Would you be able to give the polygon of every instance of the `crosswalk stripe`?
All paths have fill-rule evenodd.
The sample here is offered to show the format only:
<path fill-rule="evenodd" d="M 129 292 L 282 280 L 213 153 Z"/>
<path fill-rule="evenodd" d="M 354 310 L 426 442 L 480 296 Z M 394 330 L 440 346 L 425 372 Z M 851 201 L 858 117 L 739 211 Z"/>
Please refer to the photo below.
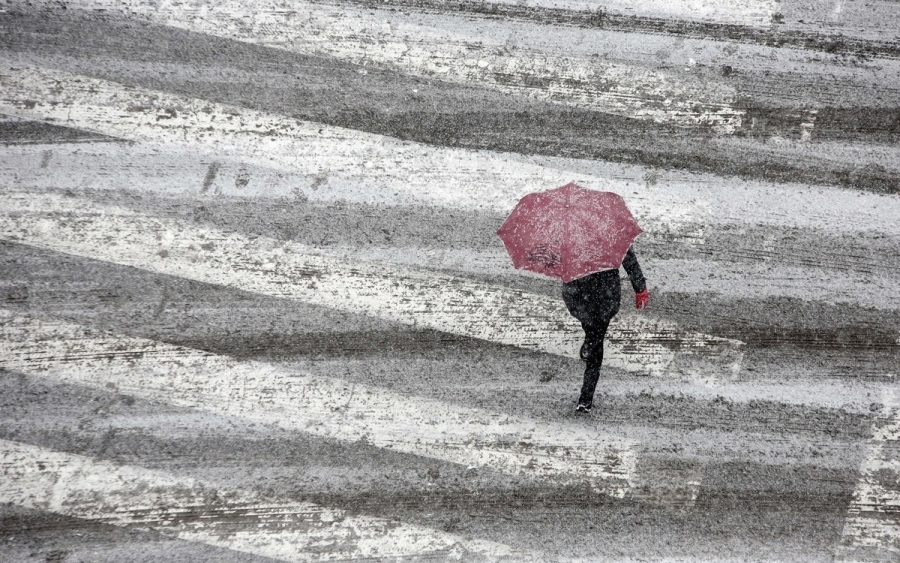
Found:
<path fill-rule="evenodd" d="M 171 148 L 200 149 L 215 159 L 251 164 L 304 176 L 314 192 L 325 177 L 332 197 L 375 203 L 423 203 L 463 209 L 487 209 L 508 212 L 525 194 L 562 185 L 572 179 L 572 173 L 552 167 L 527 164 L 509 155 L 484 151 L 438 148 L 343 128 L 339 128 L 157 91 L 126 87 L 119 84 L 58 71 L 21 65 L 0 55 L 0 74 L 4 83 L 0 96 L 0 113 L 39 119 L 130 140 L 164 143 Z M 691 204 L 660 191 L 652 197 L 629 197 L 629 206 L 645 231 L 660 230 L 666 232 L 708 215 L 704 204 Z M 630 182 L 580 174 L 575 178 L 586 187 L 625 192 Z"/>
<path fill-rule="evenodd" d="M 262 260 L 254 265 L 261 271 L 279 270 L 285 263 L 277 252 L 288 252 L 299 257 L 299 262 L 290 265 L 288 269 L 293 273 L 312 278 L 311 285 L 306 289 L 320 291 L 319 283 L 324 279 L 323 272 L 348 273 L 352 276 L 361 273 L 360 280 L 373 273 L 377 267 L 370 264 L 363 264 L 360 270 L 351 260 L 339 260 L 330 256 L 320 256 L 310 249 L 295 245 L 284 245 L 277 241 L 269 239 L 253 239 L 248 246 L 248 241 L 230 237 L 234 234 L 221 231 L 199 230 L 184 237 L 188 242 L 183 246 L 171 244 L 185 231 L 183 223 L 169 222 L 161 226 L 156 219 L 139 213 L 131 214 L 125 210 L 106 206 L 97 206 L 94 211 L 102 215 L 106 214 L 127 222 L 132 217 L 137 217 L 135 231 L 150 225 L 151 231 L 160 234 L 157 255 L 175 263 L 176 275 L 187 277 L 184 273 L 192 267 L 187 263 L 206 265 L 207 261 L 215 263 L 214 272 L 201 274 L 202 281 L 209 281 L 217 276 L 221 278 L 229 265 L 223 255 L 228 256 L 233 254 L 232 250 L 240 246 L 246 249 L 259 242 L 268 254 L 262 254 Z M 896 401 L 885 401 L 894 405 L 890 409 L 886 408 L 876 426 L 875 435 L 870 443 L 870 449 L 862 468 L 863 475 L 857 487 L 842 538 L 842 544 L 838 551 L 838 559 L 845 561 L 857 560 L 859 550 L 870 549 L 887 551 L 890 558 L 900 551 L 900 530 L 894 517 L 900 508 L 900 494 L 893 486 L 884 486 L 885 475 L 896 475 L 900 473 L 894 452 L 900 439 L 897 434 L 898 429 Z M 37 196 L 45 200 L 36 203 L 31 199 L 21 207 L 40 216 L 36 229 L 28 232 L 24 239 L 19 236 L 27 229 L 17 222 L 20 210 L 14 200 L 9 209 L 14 220 L 0 219 L 0 236 L 9 235 L 10 240 L 18 240 L 57 251 L 68 252 L 98 259 L 141 267 L 138 255 L 145 250 L 151 250 L 151 259 L 156 260 L 152 255 L 152 245 L 145 240 L 135 241 L 134 232 L 124 230 L 119 224 L 105 227 L 103 223 L 108 217 L 99 220 L 94 217 L 86 219 L 85 206 L 83 202 L 76 203 L 75 207 L 82 206 L 75 213 L 61 218 L 53 217 L 47 218 L 45 214 L 67 213 L 71 210 L 71 206 L 65 206 L 59 201 L 73 201 L 67 198 L 57 198 L 53 196 Z M 697 355 L 707 361 L 711 361 L 716 367 L 706 366 L 700 369 L 695 369 L 687 375 L 698 381 L 710 381 L 715 378 L 709 375 L 713 373 L 728 373 L 729 369 L 722 369 L 719 360 L 724 358 L 732 362 L 730 373 L 736 373 L 740 365 L 740 343 L 700 336 L 707 339 L 707 347 L 711 342 L 715 349 L 702 351 Z M 420 309 L 403 310 L 405 321 L 398 317 L 391 317 L 387 310 L 391 307 L 383 304 L 375 305 L 371 302 L 381 299 L 392 291 L 380 286 L 375 290 L 376 296 L 366 295 L 362 302 L 354 304 L 356 308 L 351 310 L 407 322 L 418 317 Z M 628 486 L 620 482 L 629 480 L 621 475 L 615 477 L 603 473 L 597 479 L 605 484 L 600 486 L 604 493 L 621 497 Z M 650 371 L 658 375 L 673 371 L 676 355 L 668 352 L 668 347 L 659 350 L 660 363 L 652 363 Z M 83 248 L 88 245 L 101 246 L 106 242 L 127 247 L 126 262 L 117 262 L 113 252 L 107 254 L 105 250 L 89 252 Z M 507 457 L 501 456 L 489 459 L 482 457 L 476 461 L 490 466 L 499 465 L 506 467 L 512 473 L 521 474 L 520 460 L 509 461 Z M 349 287 L 325 278 L 326 299 L 332 299 L 325 305 L 336 308 L 339 301 L 337 295 Z M 22 98 L 9 98 L 12 107 L 22 115 L 40 115 L 40 107 L 36 113 L 32 99 L 22 104 Z M 393 275 L 399 277 L 405 283 L 420 273 L 413 270 L 393 270 Z M 251 290 L 269 295 L 276 282 L 256 284 Z M 99 225 L 102 231 L 94 238 L 82 239 L 79 229 L 91 230 Z M 253 158 L 262 165 L 272 166 L 272 158 L 266 159 L 259 150 Z M 231 158 L 241 159 L 247 151 L 243 148 L 231 149 Z M 615 358 L 616 346 L 627 339 L 618 339 L 613 333 L 613 351 L 612 366 L 619 360 Z M 109 233 L 124 232 L 126 241 L 110 240 Z M 486 337 L 466 328 L 471 332 L 465 334 L 488 340 L 498 338 L 491 333 Z M 553 314 L 568 320 L 565 312 L 556 302 L 556 309 Z M 440 447 L 427 453 L 415 452 L 424 455 L 430 455 L 440 458 Z M 442 314 L 454 307 L 455 303 L 445 302 L 438 305 L 446 307 Z M 405 305 L 405 298 L 396 292 L 389 294 Z M 677 327 L 669 324 L 663 328 L 673 334 L 677 334 Z M 466 202 L 470 205 L 481 205 L 474 203 L 479 200 L 477 193 Z M 68 325 L 72 332 L 64 338 L 68 339 L 78 330 L 84 328 Z M 368 159 L 363 166 L 370 169 L 378 165 L 373 161 Z M 461 292 L 467 298 L 473 297 L 467 285 Z M 806 269 L 788 272 L 792 275 L 805 275 Z M 89 332 L 80 332 L 83 341 L 90 339 Z M 421 293 L 422 286 L 417 286 L 413 283 L 408 286 Z M 566 344 L 571 351 L 576 343 L 574 339 Z M 553 307 L 552 302 L 548 300 L 542 311 L 547 312 L 547 307 Z M 261 402 L 269 398 L 257 394 L 256 401 Z M 11 194 L 20 202 L 26 200 L 19 194 Z M 311 293 L 307 292 L 300 299 L 309 300 Z M 455 462 L 467 463 L 470 461 L 453 458 Z M 151 134 L 145 139 L 156 139 L 160 137 Z M 245 260 L 250 255 L 249 250 L 240 259 Z M 626 369 L 635 370 L 634 366 L 622 365 Z M 126 344 L 126 351 L 128 346 L 140 347 L 140 344 Z M 155 271 L 166 273 L 172 273 L 168 270 L 160 269 Z M 496 207 L 501 208 L 499 201 L 503 197 L 497 198 Z M 23 319 L 19 318 L 11 321 L 14 325 Z M 461 325 L 457 322 L 449 325 L 454 328 Z M 565 472 L 555 473 L 551 470 L 550 475 L 561 475 Z M 365 433 L 361 439 L 369 440 L 369 436 Z M 188 133 L 186 127 L 183 136 L 186 140 Z M 51 354 L 59 354 L 59 351 L 50 350 Z M 173 143 L 178 135 L 171 135 Z M 508 436 L 500 440 L 504 445 Z M 214 175 L 209 168 L 207 176 Z M 189 144 L 195 144 L 197 140 L 190 140 Z M 80 224 L 74 226 L 70 225 L 73 221 Z M 290 284 L 291 282 L 282 281 L 277 283 Z M 169 4 L 165 1 L 161 6 L 165 7 Z M 889 304 L 880 308 L 892 308 Z M 614 485 L 608 484 L 610 480 L 615 481 Z M 251 285 L 257 282 L 242 282 Z M 104 349 L 109 351 L 113 344 Z M 372 404 L 381 405 L 377 400 Z M 431 320 L 425 322 L 445 322 Z M 639 331 L 647 332 L 644 327 Z M 47 235 L 52 231 L 59 231 L 55 233 Z M 221 248 L 221 254 L 215 254 Z M 123 346 L 120 342 L 114 346 Z M 127 368 L 131 372 L 132 364 Z M 339 393 L 335 387 L 335 396 Z M 26 107 L 30 102 L 33 107 Z M 294 510 L 292 505 L 287 510 Z M 102 233 L 108 234 L 104 239 Z M 275 256 L 271 261 L 266 259 Z M 244 400 L 243 389 L 241 400 Z M 295 166 L 290 170 L 298 170 Z M 53 200 L 49 205 L 45 202 Z M 649 337 L 648 342 L 655 339 Z M 532 461 L 525 465 L 533 465 Z M 441 280 L 453 279 L 446 277 Z M 559 64 L 559 60 L 552 63 Z M 37 353 L 29 357 L 36 357 Z M 281 154 L 287 154 L 288 150 Z"/>
<path fill-rule="evenodd" d="M 84 6 L 146 17 L 157 23 L 206 34 L 308 54 L 324 54 L 364 66 L 386 66 L 407 74 L 487 87 L 507 93 L 624 116 L 683 125 L 704 125 L 729 134 L 740 127 L 744 111 L 735 107 L 736 91 L 732 86 L 679 73 L 655 69 L 648 66 L 610 62 L 607 58 L 548 54 L 520 47 L 509 49 L 471 37 L 459 25 L 452 33 L 453 20 L 434 27 L 414 24 L 392 12 L 377 13 L 348 6 L 338 8 L 318 5 L 311 2 L 292 2 L 288 8 L 281 2 L 237 0 L 211 4 L 200 0 L 161 4 L 144 0 L 92 0 Z"/>
<path fill-rule="evenodd" d="M 848 563 L 872 559 L 880 561 L 900 556 L 900 456 L 900 401 L 895 391 L 886 391 L 882 401 L 883 407 L 873 425 L 873 435 L 869 442 L 868 449 L 861 467 L 861 475 L 854 492 L 840 543 L 836 552 L 836 560 Z M 877 559 L 873 554 L 881 554 Z"/>
<path fill-rule="evenodd" d="M 42 321 L 0 309 L 0 364 L 6 369 L 104 389 L 109 385 L 129 394 L 181 406 L 259 421 L 344 442 L 364 442 L 373 446 L 542 480 L 546 483 L 589 483 L 596 492 L 617 497 L 627 495 L 636 465 L 634 443 L 581 425 L 567 426 L 468 408 L 304 373 L 254 361 L 241 362 L 231 358 L 149 340 L 99 333 L 73 323 Z"/>
<path fill-rule="evenodd" d="M 788 185 L 721 178 L 706 174 L 678 173 L 650 186 L 644 178 L 657 170 L 600 162 L 566 159 L 528 159 L 511 154 L 430 146 L 157 91 L 126 87 L 116 83 L 18 63 L 6 55 L 0 56 L 0 112 L 93 131 L 139 143 L 129 146 L 105 144 L 52 147 L 57 165 L 36 172 L 46 155 L 41 147 L 5 147 L 10 157 L 0 163 L 0 172 L 30 186 L 81 182 L 87 187 L 117 187 L 117 174 L 141 175 L 132 188 L 169 193 L 179 190 L 200 191 L 211 162 L 222 163 L 221 174 L 228 177 L 216 182 L 215 191 L 229 196 L 294 197 L 297 192 L 313 201 L 336 201 L 395 204 L 427 204 L 448 208 L 509 212 L 521 196 L 573 180 L 587 187 L 622 193 L 645 232 L 703 240 L 702 225 L 768 225 L 818 229 L 838 233 L 873 231 L 900 236 L 900 199 L 888 194 L 875 194 L 820 186 Z M 241 168 L 250 167 L 257 181 L 235 182 Z"/>
<path fill-rule="evenodd" d="M 0 162 L 0 180 L 24 190 L 117 189 L 127 185 L 130 190 L 165 196 L 188 196 L 200 202 L 209 200 L 203 196 L 225 195 L 255 200 L 291 197 L 298 178 L 268 170 L 231 163 L 222 163 L 191 152 L 174 153 L 172 149 L 158 146 L 110 146 L 104 143 L 89 147 L 82 145 L 6 149 L 7 158 Z M 652 291 L 697 294 L 712 292 L 723 298 L 785 297 L 831 303 L 849 302 L 876 309 L 891 310 L 898 304 L 882 297 L 895 283 L 885 262 L 883 274 L 833 269 L 827 259 L 819 266 L 789 266 L 772 264 L 767 257 L 761 265 L 753 256 L 744 261 L 715 261 L 716 277 L 708 277 L 709 260 L 681 259 L 661 260 L 641 253 L 641 263 L 651 280 Z M 323 253 L 356 259 L 397 263 L 417 267 L 445 268 L 467 273 L 498 275 L 510 272 L 510 262 L 498 238 L 495 246 L 487 249 L 442 249 L 422 248 L 399 244 L 395 246 L 355 248 L 332 244 L 322 249 Z M 706 227 L 697 225 L 693 230 L 686 226 L 680 231 L 685 242 L 692 245 L 701 242 Z M 340 195 L 321 187 L 308 193 L 319 201 L 333 202 Z M 242 174 L 249 179 L 245 185 L 235 186 Z M 672 244 L 682 241 L 676 237 Z"/>
<path fill-rule="evenodd" d="M 6 192 L 6 208 L 0 216 L 0 237 L 44 248 L 184 278 L 391 320 L 405 324 L 575 358 L 581 342 L 581 328 L 570 316 L 560 300 L 436 273 L 419 271 L 395 265 L 348 260 L 314 253 L 304 246 L 266 237 L 250 237 L 213 228 L 197 227 L 183 221 L 155 218 L 114 206 L 108 206 L 61 195 Z M 619 318 L 610 328 L 605 364 L 630 371 L 699 381 L 733 377 L 740 371 L 741 342 L 679 330 L 676 324 L 641 314 Z M 676 343 L 680 352 L 670 349 Z"/>
<path fill-rule="evenodd" d="M 109 462 L 0 439 L 0 502 L 56 513 L 106 524 L 154 531 L 163 535 L 289 562 L 368 560 L 455 560 L 467 557 L 479 557 L 491 561 L 539 561 L 553 559 L 549 554 L 537 554 L 489 541 L 470 539 L 428 528 L 379 518 L 349 514 L 345 511 L 309 503 L 262 496 L 249 489 L 227 490 L 196 479 L 177 476 L 161 471 Z"/>
<path fill-rule="evenodd" d="M 0 215 L 0 238 L 168 275 L 233 287 L 279 298 L 299 299 L 351 312 L 367 314 L 425 328 L 433 328 L 574 358 L 580 344 L 580 329 L 558 300 L 523 292 L 497 288 L 446 275 L 427 273 L 394 265 L 358 263 L 311 253 L 307 247 L 261 237 L 249 238 L 172 221 L 152 219 L 137 213 L 61 195 L 22 194 L 9 191 L 3 193 L 6 209 Z M 695 397 L 705 401 L 722 397 L 735 402 L 764 401 L 868 412 L 869 393 L 880 392 L 884 385 L 875 382 L 808 379 L 788 379 L 729 381 L 730 375 L 741 368 L 742 352 L 737 342 L 682 333 L 674 324 L 637 314 L 618 317 L 611 327 L 605 365 L 638 372 L 646 370 L 664 375 L 641 384 L 634 381 L 608 382 L 606 391 L 625 396 L 639 391 Z M 680 344 L 677 353 L 660 343 Z M 358 284 L 348 291 L 348 282 Z"/>

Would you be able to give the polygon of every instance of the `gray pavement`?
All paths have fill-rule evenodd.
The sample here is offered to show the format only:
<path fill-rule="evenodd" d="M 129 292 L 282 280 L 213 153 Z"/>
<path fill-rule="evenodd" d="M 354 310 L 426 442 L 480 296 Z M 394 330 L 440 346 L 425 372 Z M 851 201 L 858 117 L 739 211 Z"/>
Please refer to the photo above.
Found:
<path fill-rule="evenodd" d="M 796 2 L 765 27 L 608 11 L 600 26 L 593 11 L 504 3 L 359 2 L 318 5 L 382 13 L 389 37 L 407 23 L 457 26 L 456 33 L 489 36 L 525 30 L 521 43 L 557 56 L 566 38 L 622 34 L 618 63 L 678 74 L 665 60 L 640 49 L 641 42 L 689 41 L 698 54 L 733 44 L 745 62 L 734 74 L 701 67 L 700 80 L 728 81 L 748 113 L 736 134 L 578 108 L 572 100 L 554 102 L 382 66 L 191 31 L 183 21 L 164 26 L 146 15 L 7 1 L 0 18 L 0 232 L 0 364 L 0 560 L 13 562 L 46 561 L 887 561 L 900 561 L 900 411 L 896 384 L 900 370 L 899 231 L 889 223 L 900 181 L 893 156 L 900 91 L 895 80 L 867 83 L 872 66 L 895 64 L 897 45 L 874 21 L 870 30 L 804 22 Z M 73 94 L 70 114 L 86 123 L 134 92 L 177 96 L 318 126 L 323 136 L 345 127 L 350 160 L 400 139 L 456 163 L 488 157 L 501 170 L 529 167 L 628 185 L 636 200 L 700 185 L 711 209 L 745 193 L 758 194 L 745 215 L 663 221 L 651 212 L 636 246 L 652 291 L 651 309 L 635 313 L 627 286 L 617 323 L 627 336 L 645 318 L 672 326 L 659 349 L 675 358 L 666 374 L 649 376 L 605 365 L 591 416 L 573 413 L 583 364 L 575 357 L 480 335 L 476 328 L 437 330 L 425 320 L 451 291 L 447 278 L 538 301 L 559 298 L 559 283 L 506 268 L 495 232 L 506 214 L 492 202 L 476 208 L 416 198 L 417 157 L 398 156 L 386 182 L 398 190 L 381 204 L 366 200 L 376 189 L 335 163 L 331 176 L 299 162 L 285 168 L 264 166 L 245 145 L 169 141 L 151 124 L 119 136 L 49 120 L 51 109 L 4 93 L 3 80 L 33 68 L 106 82 L 114 100 L 94 100 L 95 86 Z M 213 263 L 199 254 L 178 263 L 176 227 L 184 238 L 209 236 L 208 251 L 229 235 L 245 250 L 303 252 L 384 271 L 375 293 L 348 297 L 346 307 L 264 284 L 268 263 Z M 690 365 L 689 342 L 697 334 L 738 343 L 737 370 L 725 372 L 716 361 Z M 78 233 L 79 223 L 109 230 L 128 215 L 164 225 L 146 236 L 174 249 L 143 258 L 140 234 Z M 414 276 L 422 312 L 391 314 L 371 305 Z M 289 395 L 306 380 L 346 391 L 347 408 L 330 406 L 334 396 Z M 791 218 L 764 194 L 793 192 L 812 202 Z M 295 271 L 295 284 L 326 284 L 325 275 Z M 589 476 L 597 464 L 620 472 L 598 483 Z M 608 457 L 588 466 L 570 445 Z M 872 222 L 854 225 L 849 196 Z M 434 436 L 448 436 L 447 451 L 421 446 Z M 460 444 L 451 441 L 473 424 L 485 427 Z M 818 112 L 810 130 L 798 110 Z M 559 445 L 537 450 L 548 431 Z M 104 248 L 91 248 L 92 235 L 108 237 Z M 53 224 L 76 233 L 54 238 Z M 388 437 L 393 419 L 409 424 Z M 440 185 L 417 187 L 438 197 Z M 271 132 L 275 144 L 291 134 Z"/>

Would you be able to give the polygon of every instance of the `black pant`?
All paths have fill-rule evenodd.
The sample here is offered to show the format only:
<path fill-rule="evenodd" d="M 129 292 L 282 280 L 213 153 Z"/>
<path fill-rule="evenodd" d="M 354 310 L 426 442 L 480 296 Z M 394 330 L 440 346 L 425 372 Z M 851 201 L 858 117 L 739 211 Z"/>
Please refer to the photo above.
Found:
<path fill-rule="evenodd" d="M 583 382 L 579 402 L 588 405 L 592 405 L 593 398 L 598 380 L 603 359 L 604 340 L 610 321 L 601 319 L 590 322 L 582 322 L 582 326 L 585 332 L 585 339 L 581 349 L 581 357 L 586 363 Z"/>
<path fill-rule="evenodd" d="M 618 270 L 606 270 L 577 279 L 569 283 L 563 284 L 562 297 L 570 313 L 581 322 L 585 335 L 585 340 L 581 350 L 581 358 L 586 361 L 583 384 L 579 402 L 591 405 L 599 376 L 603 358 L 603 343 L 610 321 L 619 311 L 621 295 L 621 284 Z"/>

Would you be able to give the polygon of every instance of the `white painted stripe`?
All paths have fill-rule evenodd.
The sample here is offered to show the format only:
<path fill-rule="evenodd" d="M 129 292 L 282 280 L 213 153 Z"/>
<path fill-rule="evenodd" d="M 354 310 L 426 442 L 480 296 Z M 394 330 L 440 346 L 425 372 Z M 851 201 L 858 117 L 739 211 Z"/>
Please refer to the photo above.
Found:
<path fill-rule="evenodd" d="M 640 264 L 646 275 L 652 273 L 651 292 L 703 295 L 714 295 L 716 299 L 763 299 L 777 297 L 786 297 L 803 301 L 837 305 L 851 303 L 869 308 L 888 311 L 900 309 L 900 302 L 884 298 L 900 284 L 900 275 L 892 276 L 886 264 L 881 274 L 841 271 L 826 267 L 799 267 L 768 263 L 726 262 L 707 259 L 662 259 L 641 255 Z M 509 257 L 503 247 L 487 250 L 394 246 L 388 247 L 368 246 L 364 248 L 336 245 L 330 245 L 317 250 L 320 254 L 356 261 L 384 263 L 484 275 L 500 275 L 510 272 Z M 622 302 L 627 315 L 630 301 L 627 291 Z M 527 274 L 534 277 L 541 277 L 536 274 Z M 709 275 L 712 268 L 715 276 Z"/>
<path fill-rule="evenodd" d="M 881 411 L 873 424 L 873 435 L 860 470 L 861 475 L 854 492 L 840 543 L 836 551 L 836 559 L 843 562 L 862 561 L 872 558 L 879 561 L 900 556 L 900 461 L 897 457 L 900 453 L 900 401 L 895 390 L 884 392 Z"/>
<path fill-rule="evenodd" d="M 0 93 L 0 113 L 39 119 L 131 140 L 161 142 L 176 150 L 203 150 L 209 158 L 251 164 L 304 176 L 303 188 L 307 191 L 326 190 L 334 197 L 373 203 L 421 203 L 467 209 L 490 209 L 508 212 L 525 194 L 556 187 L 574 179 L 586 187 L 615 191 L 628 189 L 628 182 L 583 175 L 548 167 L 525 164 L 509 155 L 483 151 L 439 148 L 341 128 L 286 118 L 281 116 L 154 91 L 125 87 L 116 83 L 50 70 L 17 65 L 14 55 L 0 56 L 3 89 Z M 645 231 L 667 230 L 706 216 L 704 205 L 691 204 L 660 192 L 651 197 L 628 197 L 629 206 Z M 93 146 L 92 151 L 117 151 Z"/>
<path fill-rule="evenodd" d="M 288 7 L 283 2 L 235 0 L 211 3 L 200 0 L 161 3 L 144 0 L 88 0 L 79 7 L 108 10 L 146 17 L 155 22 L 196 32 L 308 54 L 333 56 L 356 64 L 386 66 L 407 74 L 487 87 L 507 93 L 619 115 L 683 125 L 709 125 L 726 134 L 740 127 L 744 111 L 735 108 L 736 92 L 732 86 L 691 76 L 690 72 L 670 72 L 638 64 L 616 63 L 605 57 L 576 57 L 569 54 L 551 54 L 517 45 L 514 49 L 475 37 L 461 26 L 449 16 L 441 27 L 422 26 L 394 13 L 359 9 L 351 6 L 327 7 L 315 3 L 294 1 Z"/>
<path fill-rule="evenodd" d="M 218 489 L 212 484 L 159 471 L 108 462 L 0 439 L 0 502 L 113 525 L 154 531 L 167 536 L 289 562 L 406 558 L 454 560 L 464 557 L 482 557 L 492 561 L 540 561 L 547 557 L 494 542 L 474 540 L 428 528 L 372 517 L 352 515 L 338 509 L 262 496 L 246 488 L 235 490 Z"/>
<path fill-rule="evenodd" d="M 4 208 L 0 210 L 0 237 L 57 251 L 281 298 L 287 298 L 407 324 L 563 356 L 576 357 L 582 340 L 581 328 L 558 299 L 492 286 L 456 277 L 380 263 L 368 263 L 315 254 L 307 247 L 265 237 L 249 237 L 212 228 L 197 227 L 184 221 L 157 219 L 125 209 L 58 195 L 5 192 Z M 680 377 L 701 381 L 733 376 L 739 371 L 742 352 L 737 341 L 681 331 L 676 324 L 644 315 L 618 318 L 609 329 L 606 365 L 659 376 Z M 677 361 L 671 343 L 679 344 L 678 357 L 688 361 Z"/>
<path fill-rule="evenodd" d="M 178 96 L 122 86 L 118 84 L 20 64 L 14 54 L 0 55 L 0 113 L 39 119 L 140 142 L 133 146 L 102 144 L 51 147 L 54 166 L 41 167 L 44 157 L 41 147 L 3 147 L 9 158 L 0 159 L 0 179 L 30 187 L 122 187 L 166 193 L 199 191 L 211 161 L 222 162 L 222 179 L 212 189 L 227 195 L 283 197 L 301 194 L 311 200 L 398 204 L 421 203 L 445 207 L 509 212 L 522 196 L 573 180 L 585 186 L 622 193 L 645 232 L 683 235 L 682 230 L 706 223 L 733 225 L 758 224 L 822 229 L 828 232 L 850 233 L 873 230 L 900 236 L 900 198 L 822 186 L 778 184 L 575 159 L 524 156 L 507 153 L 440 148 Z M 900 155 L 885 148 L 867 152 L 869 161 L 891 169 Z M 246 188 L 235 186 L 235 176 L 240 167 L 249 167 L 254 179 Z M 719 138 L 719 150 L 743 150 L 739 140 Z M 819 157 L 839 159 L 845 150 L 834 145 Z M 172 119 L 165 110 L 179 108 Z M 691 235 L 702 241 L 702 231 Z"/>
<path fill-rule="evenodd" d="M 619 497 L 626 495 L 637 461 L 631 441 L 578 425 L 563 425 L 458 406 L 434 400 L 407 396 L 380 389 L 313 375 L 258 362 L 243 362 L 224 356 L 138 338 L 115 337 L 70 323 L 35 320 L 0 309 L 0 366 L 62 382 L 105 389 L 110 383 L 124 393 L 205 411 L 278 425 L 283 428 L 352 443 L 361 441 L 382 448 L 558 483 L 590 483 L 596 491 Z"/>
<path fill-rule="evenodd" d="M 118 190 L 125 186 L 130 190 L 159 194 L 197 197 L 197 202 L 217 194 L 244 198 L 293 197 L 299 181 L 309 180 L 263 168 L 217 161 L 192 152 L 173 152 L 172 148 L 157 144 L 117 145 L 102 143 L 97 145 L 20 147 L 4 150 L 5 158 L 0 160 L 0 185 L 14 185 L 25 191 L 53 188 L 60 190 L 85 188 Z M 831 303 L 851 303 L 882 310 L 895 310 L 899 303 L 884 298 L 900 281 L 891 276 L 890 264 L 886 256 L 877 273 L 857 274 L 821 267 L 791 267 L 740 262 L 715 262 L 716 277 L 709 277 L 709 260 L 660 260 L 642 255 L 641 263 L 654 291 L 700 294 L 710 293 L 726 298 L 784 297 Z M 485 250 L 422 248 L 405 246 L 352 248 L 332 245 L 321 249 L 323 253 L 347 258 L 492 275 L 510 273 L 510 260 L 498 238 L 495 246 Z M 873 223 L 854 219 L 854 207 L 845 211 L 839 207 L 833 214 L 843 213 L 846 218 L 833 220 L 832 230 L 871 227 Z M 303 192 L 310 200 L 332 202 L 343 197 L 345 192 L 320 186 Z M 672 244 L 695 244 L 695 237 L 702 241 L 703 228 L 698 225 L 695 230 L 684 229 L 672 233 Z M 796 218 L 800 222 L 804 213 L 813 218 L 821 213 L 812 204 L 799 209 Z M 867 200 L 870 209 L 878 203 L 880 196 L 861 195 L 852 200 L 858 207 L 860 198 Z M 205 181 L 214 162 L 218 164 L 213 181 L 207 186 Z M 246 185 L 236 185 L 238 176 L 243 173 L 249 180 Z M 825 212 L 824 198 L 817 194 L 818 206 Z M 779 217 L 771 203 L 772 219 Z M 873 266 L 878 260 L 874 256 L 869 262 Z M 760 204 L 747 209 L 760 210 Z M 900 236 L 900 226 L 894 222 Z M 756 212 L 747 211 L 753 218 Z"/>

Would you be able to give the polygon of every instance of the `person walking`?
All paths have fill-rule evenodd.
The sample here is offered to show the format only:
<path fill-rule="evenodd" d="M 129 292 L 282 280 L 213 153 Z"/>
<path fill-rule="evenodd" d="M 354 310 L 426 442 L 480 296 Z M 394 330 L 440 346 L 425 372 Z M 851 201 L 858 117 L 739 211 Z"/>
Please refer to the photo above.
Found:
<path fill-rule="evenodd" d="M 580 322 L 585 333 L 584 342 L 580 350 L 580 358 L 586 363 L 581 391 L 576 408 L 578 412 L 589 413 L 593 405 L 593 399 L 603 359 L 605 335 L 611 320 L 619 312 L 621 296 L 621 281 L 618 267 L 593 273 L 562 284 L 562 298 L 570 314 Z M 622 262 L 635 294 L 636 309 L 644 309 L 649 303 L 649 294 L 644 277 L 633 248 L 629 247 Z"/>
<path fill-rule="evenodd" d="M 603 343 L 609 323 L 619 310 L 621 295 L 620 267 L 625 267 L 636 295 L 637 309 L 645 308 L 649 302 L 649 293 L 632 245 L 635 239 L 642 231 L 621 196 L 616 193 L 592 190 L 571 182 L 555 189 L 527 194 L 518 203 L 497 231 L 515 267 L 558 279 L 563 282 L 562 297 L 570 313 L 581 322 L 586 336 L 579 355 L 586 363 L 582 389 L 576 408 L 580 412 L 590 412 L 603 358 Z"/>

